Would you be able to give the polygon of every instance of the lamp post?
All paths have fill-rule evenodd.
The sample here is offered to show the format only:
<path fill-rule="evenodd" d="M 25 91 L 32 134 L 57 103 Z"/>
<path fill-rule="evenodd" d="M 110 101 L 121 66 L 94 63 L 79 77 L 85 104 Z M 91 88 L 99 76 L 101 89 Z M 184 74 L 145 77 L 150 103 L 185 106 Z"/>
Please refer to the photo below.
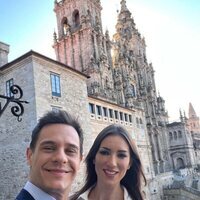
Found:
<path fill-rule="evenodd" d="M 13 85 L 10 87 L 10 91 L 12 95 L 8 96 L 5 96 L 0 94 L 0 99 L 5 99 L 5 103 L 2 108 L 1 101 L 0 103 L 0 117 L 1 117 L 3 113 L 6 109 L 10 102 L 11 103 L 15 103 L 17 105 L 13 105 L 11 108 L 11 113 L 15 116 L 16 116 L 18 121 L 21 121 L 21 118 L 19 118 L 23 115 L 24 111 L 23 103 L 30 103 L 28 102 L 20 99 L 23 97 L 23 92 L 21 88 L 17 85 Z"/>

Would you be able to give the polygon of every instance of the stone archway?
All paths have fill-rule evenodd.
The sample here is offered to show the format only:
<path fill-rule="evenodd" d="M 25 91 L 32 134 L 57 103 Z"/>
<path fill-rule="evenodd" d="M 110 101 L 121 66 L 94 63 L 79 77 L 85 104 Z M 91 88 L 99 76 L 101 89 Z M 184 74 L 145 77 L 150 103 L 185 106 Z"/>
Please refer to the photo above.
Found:
<path fill-rule="evenodd" d="M 176 169 L 181 169 L 185 168 L 184 160 L 181 158 L 177 158 L 176 163 Z"/>

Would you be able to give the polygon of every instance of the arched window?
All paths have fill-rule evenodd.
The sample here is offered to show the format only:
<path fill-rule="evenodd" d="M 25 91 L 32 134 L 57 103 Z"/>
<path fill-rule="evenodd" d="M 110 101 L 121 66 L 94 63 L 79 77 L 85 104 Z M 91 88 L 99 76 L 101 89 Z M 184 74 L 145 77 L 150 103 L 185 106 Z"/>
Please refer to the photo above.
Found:
<path fill-rule="evenodd" d="M 136 92 L 135 87 L 136 86 L 132 85 L 132 96 L 135 97 L 136 97 Z"/>
<path fill-rule="evenodd" d="M 90 16 L 91 16 L 91 14 L 90 10 L 87 10 L 87 15 Z"/>
<path fill-rule="evenodd" d="M 178 158 L 177 161 L 176 169 L 181 169 L 185 168 L 185 166 L 184 162 L 182 158 Z"/>
<path fill-rule="evenodd" d="M 73 17 L 74 27 L 79 27 L 80 23 L 80 18 L 78 9 L 77 11 L 76 9 L 73 13 Z"/>
<path fill-rule="evenodd" d="M 173 139 L 172 132 L 169 132 L 169 139 L 172 140 Z"/>
<path fill-rule="evenodd" d="M 178 134 L 178 138 L 182 138 L 182 133 L 179 129 Z"/>
<path fill-rule="evenodd" d="M 178 132 L 174 131 L 174 139 L 177 140 L 177 133 Z"/>
<path fill-rule="evenodd" d="M 62 22 L 63 34 L 65 34 L 66 35 L 69 29 L 68 19 L 66 18 L 67 17 L 63 18 Z"/>

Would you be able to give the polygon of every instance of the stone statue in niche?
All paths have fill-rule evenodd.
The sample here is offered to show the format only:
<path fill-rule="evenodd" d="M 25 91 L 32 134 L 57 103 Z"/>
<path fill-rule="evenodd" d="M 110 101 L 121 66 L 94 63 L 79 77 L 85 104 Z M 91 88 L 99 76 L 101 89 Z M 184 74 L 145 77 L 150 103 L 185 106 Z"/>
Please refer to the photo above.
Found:
<path fill-rule="evenodd" d="M 95 30 L 98 32 L 102 31 L 101 30 L 101 26 L 99 18 L 96 16 L 95 19 L 96 24 L 95 25 Z"/>
<path fill-rule="evenodd" d="M 99 50 L 100 52 L 100 58 L 99 58 L 101 63 L 106 64 L 108 64 L 108 59 L 104 51 L 103 45 L 102 47 L 101 45 Z"/>
<path fill-rule="evenodd" d="M 87 13 L 86 18 L 85 16 L 86 22 L 87 24 L 91 24 L 91 17 L 92 19 L 90 11 L 88 9 Z"/>
<path fill-rule="evenodd" d="M 106 30 L 105 35 L 106 39 L 109 40 L 110 40 L 109 32 L 110 31 Z"/>
<path fill-rule="evenodd" d="M 129 98 L 129 97 L 133 97 L 133 95 L 132 86 L 129 84 L 127 84 L 125 91 L 125 96 Z"/>
<path fill-rule="evenodd" d="M 91 55 L 89 65 L 88 63 L 88 67 L 83 71 L 87 74 L 90 75 L 92 73 L 97 72 L 98 73 L 99 72 L 99 68 L 97 63 L 96 63 L 94 58 L 93 55 Z"/>
<path fill-rule="evenodd" d="M 99 93 L 100 86 L 99 82 L 95 81 L 92 83 L 91 84 L 91 90 L 93 91 L 91 91 L 93 95 L 98 95 Z"/>
<path fill-rule="evenodd" d="M 86 16 L 85 15 L 81 15 L 81 25 L 85 25 L 86 21 Z"/>
<path fill-rule="evenodd" d="M 130 66 L 129 58 L 126 56 L 125 59 L 125 65 Z"/>
<path fill-rule="evenodd" d="M 69 35 L 71 32 L 71 28 L 69 24 L 65 23 L 63 24 L 64 34 L 65 35 Z"/>
<path fill-rule="evenodd" d="M 119 44 L 114 43 L 113 46 L 114 44 L 114 50 L 115 48 L 114 52 L 113 61 L 114 64 L 118 64 L 119 58 L 119 48 L 120 50 Z"/>
<path fill-rule="evenodd" d="M 117 84 L 121 84 L 122 82 L 121 73 L 119 68 L 115 68 L 114 71 L 114 75 L 115 83 Z"/>
<path fill-rule="evenodd" d="M 106 76 L 105 83 L 105 87 L 106 89 L 110 89 L 110 91 L 113 87 L 112 86 L 112 81 L 107 77 L 109 76 Z"/>
<path fill-rule="evenodd" d="M 125 99 L 123 91 L 122 90 L 118 92 L 118 97 L 120 105 L 125 106 Z"/>
<path fill-rule="evenodd" d="M 133 101 L 131 98 L 127 98 L 126 101 L 126 107 L 131 108 L 135 107 L 134 106 Z"/>

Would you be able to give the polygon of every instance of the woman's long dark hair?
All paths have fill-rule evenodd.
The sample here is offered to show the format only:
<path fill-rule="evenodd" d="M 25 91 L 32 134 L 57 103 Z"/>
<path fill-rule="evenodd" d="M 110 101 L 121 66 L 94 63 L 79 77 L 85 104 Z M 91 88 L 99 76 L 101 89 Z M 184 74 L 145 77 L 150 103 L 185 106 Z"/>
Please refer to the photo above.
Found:
<path fill-rule="evenodd" d="M 97 175 L 95 170 L 95 166 L 93 162 L 98 151 L 101 143 L 107 136 L 114 135 L 118 135 L 124 138 L 128 145 L 129 145 L 131 160 L 131 165 L 129 169 L 121 181 L 121 185 L 122 185 L 126 188 L 128 192 L 130 197 L 134 200 L 143 200 L 141 189 L 141 186 L 142 176 L 144 180 L 145 185 L 146 183 L 146 179 L 143 172 L 142 167 L 142 165 L 134 143 L 133 140 L 126 130 L 121 126 L 114 124 L 105 128 L 99 133 L 94 142 L 90 150 L 85 159 L 86 167 L 86 180 L 84 186 L 69 199 L 74 200 L 75 200 L 83 193 L 96 184 L 97 180 Z"/>

